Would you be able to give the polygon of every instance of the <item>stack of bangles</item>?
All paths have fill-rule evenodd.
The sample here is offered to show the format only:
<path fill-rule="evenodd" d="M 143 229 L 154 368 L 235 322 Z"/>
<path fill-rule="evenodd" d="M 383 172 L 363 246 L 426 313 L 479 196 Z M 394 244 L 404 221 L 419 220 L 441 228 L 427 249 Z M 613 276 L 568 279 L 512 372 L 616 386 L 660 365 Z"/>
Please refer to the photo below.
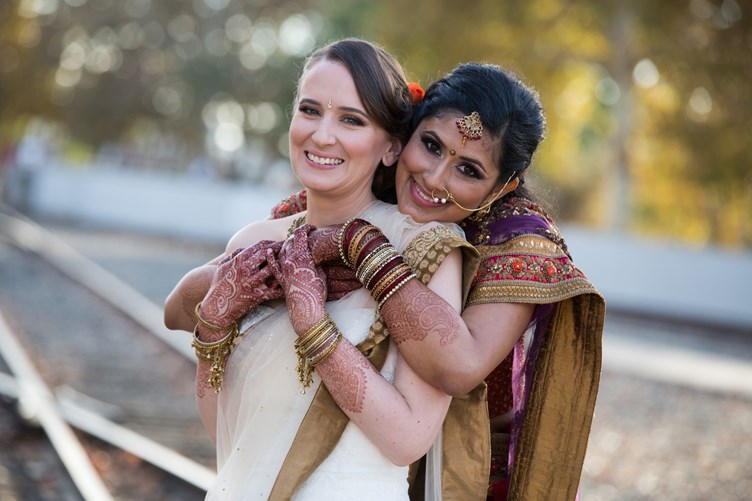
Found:
<path fill-rule="evenodd" d="M 380 229 L 361 219 L 354 219 L 347 222 L 340 231 L 338 241 L 340 257 L 347 266 L 355 270 L 356 277 L 372 295 L 380 309 L 386 301 L 408 282 L 416 277 L 409 265 L 405 263 L 402 256 L 383 234 Z"/>
<path fill-rule="evenodd" d="M 199 312 L 201 304 L 200 302 L 196 305 L 195 312 L 195 317 L 198 322 L 194 330 L 194 334 L 192 346 L 195 350 L 197 358 L 201 361 L 211 362 L 210 375 L 207 381 L 210 386 L 214 389 L 217 394 L 220 391 L 224 376 L 225 365 L 226 361 L 233 349 L 235 342 L 239 335 L 239 328 L 237 322 L 228 327 L 221 327 L 208 322 L 202 318 Z M 198 336 L 198 331 L 200 325 L 217 332 L 230 331 L 218 341 L 208 342 L 201 341 Z"/>
<path fill-rule="evenodd" d="M 298 356 L 298 363 L 296 368 L 298 375 L 298 380 L 303 385 L 302 394 L 312 384 L 313 378 L 312 376 L 314 368 L 331 354 L 336 348 L 342 339 L 342 335 L 333 321 L 327 313 L 321 320 L 309 329 L 300 337 L 296 340 L 295 345 L 296 352 Z"/>

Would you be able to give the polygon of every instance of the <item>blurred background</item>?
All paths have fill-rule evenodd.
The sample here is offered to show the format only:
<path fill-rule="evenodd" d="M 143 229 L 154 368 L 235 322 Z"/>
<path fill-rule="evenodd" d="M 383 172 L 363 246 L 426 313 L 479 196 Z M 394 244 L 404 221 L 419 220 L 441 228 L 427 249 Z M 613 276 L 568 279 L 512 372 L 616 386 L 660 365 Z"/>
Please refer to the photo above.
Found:
<path fill-rule="evenodd" d="M 610 307 L 604 343 L 604 375 L 586 467 L 584 499 L 747 499 L 752 489 L 752 449 L 746 442 L 752 430 L 752 277 L 752 7 L 748 0 L 587 1 L 543 0 L 409 1 L 311 0 L 0 0 L 0 202 L 55 230 L 86 255 L 118 272 L 117 258 L 154 280 L 153 263 L 174 266 L 155 291 L 142 289 L 157 305 L 187 269 L 219 252 L 229 236 L 247 222 L 265 216 L 276 201 L 299 188 L 287 160 L 287 135 L 292 97 L 303 59 L 312 48 L 337 38 L 355 36 L 378 42 L 398 58 L 412 79 L 425 87 L 460 62 L 475 60 L 512 68 L 541 93 L 549 130 L 530 171 L 535 190 L 563 225 L 576 261 L 603 292 Z M 0 307 L 24 308 L 11 291 L 12 272 L 0 273 Z M 117 254 L 130 244 L 144 253 Z M 124 234 L 116 253 L 107 245 Z"/>
<path fill-rule="evenodd" d="M 739 248 L 752 246 L 752 199 L 750 161 L 752 157 L 752 19 L 746 3 L 735 0 L 701 0 L 576 2 L 547 0 L 450 2 L 414 1 L 134 0 L 6 0 L 0 3 L 0 156 L 5 172 L 12 168 L 123 169 L 182 176 L 204 175 L 243 184 L 272 183 L 287 188 L 286 135 L 291 99 L 303 56 L 315 46 L 342 36 L 359 36 L 381 43 L 403 63 L 411 78 L 425 86 L 461 61 L 476 60 L 500 64 L 515 70 L 540 92 L 550 128 L 534 168 L 560 218 L 603 229 L 634 232 L 699 245 Z"/>

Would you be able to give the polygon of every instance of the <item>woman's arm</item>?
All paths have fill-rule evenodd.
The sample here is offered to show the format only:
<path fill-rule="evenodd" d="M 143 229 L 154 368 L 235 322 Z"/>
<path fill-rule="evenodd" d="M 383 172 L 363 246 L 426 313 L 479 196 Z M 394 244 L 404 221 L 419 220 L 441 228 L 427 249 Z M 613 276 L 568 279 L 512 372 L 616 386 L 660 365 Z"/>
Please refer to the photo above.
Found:
<path fill-rule="evenodd" d="M 348 416 L 391 461 L 399 465 L 406 465 L 421 457 L 431 446 L 441 426 L 451 399 L 448 395 L 423 380 L 398 356 L 393 384 L 386 380 L 360 351 L 344 339 L 340 339 L 339 345 L 315 368 L 339 406 Z M 296 231 L 290 245 L 285 247 L 280 258 L 285 292 L 293 326 L 298 336 L 305 336 L 324 316 L 325 282 L 315 270 L 310 255 L 306 256 L 307 245 L 305 227 Z M 458 253 L 442 265 L 442 278 L 430 284 L 446 299 L 448 306 L 458 311 L 461 303 L 461 260 Z"/>
<path fill-rule="evenodd" d="M 403 357 L 419 376 L 449 394 L 458 396 L 467 393 L 485 378 L 506 357 L 529 323 L 535 306 L 527 304 L 495 303 L 468 307 L 462 316 L 441 297 L 417 280 L 412 280 L 391 295 L 381 308 L 382 316 Z M 354 269 L 358 267 L 353 259 L 357 255 L 360 262 L 376 261 L 386 239 L 377 228 L 362 220 L 354 220 L 341 232 L 342 259 Z M 440 283 L 450 267 L 441 266 L 433 275 L 431 283 Z M 454 252 L 455 256 L 445 258 L 460 261 L 459 252 Z M 359 277 L 364 284 L 367 273 L 362 272 Z"/>
<path fill-rule="evenodd" d="M 407 284 L 385 303 L 381 310 L 385 322 L 402 355 L 410 366 L 422 377 L 450 395 L 462 395 L 470 391 L 504 360 L 527 327 L 534 309 L 532 304 L 495 303 L 475 305 L 466 308 L 461 317 L 437 294 L 416 279 Z M 436 273 L 442 273 L 442 266 Z"/>
<path fill-rule="evenodd" d="M 216 271 L 218 262 L 222 259 L 222 255 L 213 260 L 188 272 L 176 285 L 167 297 L 164 306 L 164 323 L 167 328 L 173 330 L 182 330 L 191 332 L 196 324 L 194 313 L 195 307 L 204 297 L 208 291 Z"/>

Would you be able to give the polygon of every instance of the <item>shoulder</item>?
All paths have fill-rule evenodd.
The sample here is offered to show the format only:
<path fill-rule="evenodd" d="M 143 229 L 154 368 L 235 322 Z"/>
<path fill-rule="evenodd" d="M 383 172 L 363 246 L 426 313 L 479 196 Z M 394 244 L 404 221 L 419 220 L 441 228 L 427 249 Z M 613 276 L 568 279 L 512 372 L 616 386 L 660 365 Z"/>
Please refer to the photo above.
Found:
<path fill-rule="evenodd" d="M 268 219 L 257 221 L 246 226 L 236 232 L 229 241 L 226 248 L 226 252 L 230 253 L 236 249 L 241 248 L 248 247 L 262 240 L 282 241 L 286 238 L 288 229 L 292 225 L 293 221 L 299 217 L 298 214 L 278 219 Z"/>

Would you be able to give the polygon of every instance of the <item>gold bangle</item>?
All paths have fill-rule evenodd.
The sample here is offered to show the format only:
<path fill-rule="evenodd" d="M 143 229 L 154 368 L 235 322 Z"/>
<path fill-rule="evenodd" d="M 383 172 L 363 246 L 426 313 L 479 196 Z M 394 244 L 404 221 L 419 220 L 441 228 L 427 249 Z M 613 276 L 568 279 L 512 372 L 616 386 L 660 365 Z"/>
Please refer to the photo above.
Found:
<path fill-rule="evenodd" d="M 320 321 L 311 327 L 301 336 L 297 339 L 294 344 L 296 348 L 309 344 L 313 338 L 317 337 L 320 333 L 320 331 L 324 330 L 327 326 L 331 319 L 328 314 L 325 314 Z"/>
<path fill-rule="evenodd" d="M 406 263 L 402 262 L 396 265 L 389 271 L 387 275 L 381 278 L 375 286 L 371 290 L 371 294 L 374 299 L 378 300 L 384 290 L 394 283 L 395 280 L 405 273 L 412 271 L 410 267 Z"/>
<path fill-rule="evenodd" d="M 376 227 L 372 225 L 367 225 L 357 230 L 350 242 L 347 251 L 347 255 L 351 263 L 351 266 L 354 267 L 356 263 L 355 262 L 357 255 L 357 250 L 361 242 L 365 237 L 369 233 Z"/>
<path fill-rule="evenodd" d="M 198 302 L 194 310 L 196 320 L 203 325 L 212 330 L 221 332 L 232 328 L 233 326 L 231 325 L 227 327 L 223 327 L 215 325 L 207 321 L 201 317 L 199 310 L 203 302 Z"/>
<path fill-rule="evenodd" d="M 344 247 L 344 235 L 348 226 L 357 218 L 353 217 L 346 221 L 343 225 L 339 232 L 338 237 L 338 248 L 340 256 L 344 264 L 350 268 L 352 267 L 345 256 Z"/>
<path fill-rule="evenodd" d="M 355 272 L 356 276 L 361 283 L 363 283 L 363 277 L 369 269 L 379 262 L 381 258 L 385 257 L 393 247 L 389 242 L 385 242 L 377 246 L 377 247 L 370 251 L 368 256 L 366 256 L 357 268 Z"/>
<path fill-rule="evenodd" d="M 308 360 L 308 364 L 314 368 L 318 365 L 330 355 L 336 349 L 340 342 L 343 336 L 338 330 L 337 334 L 334 339 L 324 351 L 314 357 L 312 357 Z"/>
<path fill-rule="evenodd" d="M 214 389 L 215 393 L 219 393 L 223 382 L 226 361 L 233 349 L 239 334 L 236 322 L 231 328 L 230 332 L 220 340 L 208 343 L 201 341 L 198 337 L 198 324 L 194 329 L 194 336 L 192 344 L 198 359 L 207 362 L 211 362 L 210 373 L 207 383 Z"/>
<path fill-rule="evenodd" d="M 296 367 L 298 379 L 302 386 L 301 393 L 305 394 L 305 390 L 310 387 L 313 381 L 313 372 L 315 365 L 319 363 L 335 349 L 341 335 L 331 317 L 327 313 L 322 319 L 309 329 L 299 338 L 295 342 L 295 347 L 298 360 Z"/>
<path fill-rule="evenodd" d="M 397 284 L 392 290 L 387 293 L 385 297 L 382 298 L 377 307 L 378 310 L 380 310 L 384 303 L 401 288 L 408 282 L 417 276 L 413 273 L 412 273 L 406 277 Z"/>
<path fill-rule="evenodd" d="M 392 252 L 384 256 L 371 272 L 366 277 L 364 273 L 364 279 L 363 286 L 370 291 L 382 281 L 384 277 L 379 279 L 376 284 L 372 284 L 373 279 L 383 270 L 396 260 L 400 260 L 401 263 L 402 256 L 394 249 Z M 387 274 L 391 273 L 391 267 L 387 272 Z M 399 266 L 399 262 L 397 264 L 393 266 Z"/>
<path fill-rule="evenodd" d="M 310 340 L 307 344 L 298 346 L 296 348 L 297 353 L 302 356 L 309 358 L 311 353 L 313 353 L 320 349 L 321 346 L 325 345 L 327 340 L 333 336 L 336 332 L 336 326 L 332 321 L 314 338 Z"/>
<path fill-rule="evenodd" d="M 364 285 L 367 290 L 372 290 L 371 283 L 375 277 L 391 263 L 395 260 L 401 257 L 395 250 L 394 255 L 388 256 L 379 263 L 373 270 L 365 280 Z"/>

